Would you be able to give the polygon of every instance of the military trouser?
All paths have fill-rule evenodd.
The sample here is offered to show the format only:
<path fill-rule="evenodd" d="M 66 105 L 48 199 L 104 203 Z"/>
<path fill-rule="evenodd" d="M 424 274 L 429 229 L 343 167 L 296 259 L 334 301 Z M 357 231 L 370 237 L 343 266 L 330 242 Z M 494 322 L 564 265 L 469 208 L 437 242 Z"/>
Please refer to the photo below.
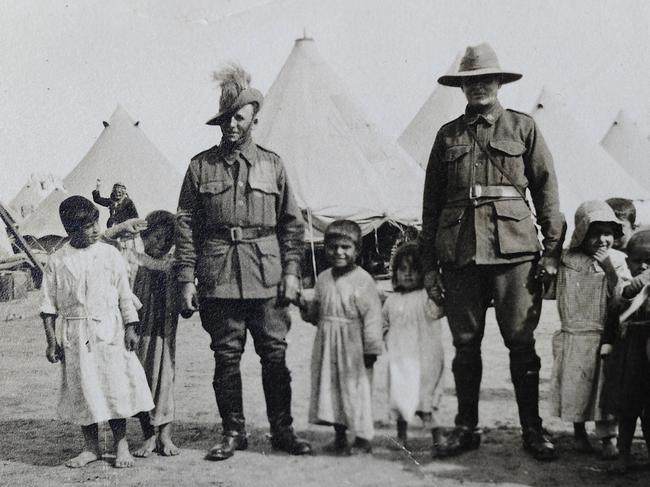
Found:
<path fill-rule="evenodd" d="M 245 347 L 247 330 L 249 330 L 253 339 L 256 352 L 260 358 L 262 369 L 262 380 L 271 432 L 276 434 L 291 427 L 293 420 L 291 413 L 291 398 L 290 373 L 286 365 L 285 356 L 287 344 L 285 338 L 289 330 L 291 322 L 287 307 L 276 307 L 276 299 L 227 299 L 205 298 L 200 301 L 200 313 L 202 325 L 211 337 L 211 348 L 214 352 L 215 366 L 213 385 L 217 404 L 222 421 L 224 431 L 233 431 L 244 432 L 245 428 L 242 395 L 242 383 L 240 369 L 240 360 Z"/>
<path fill-rule="evenodd" d="M 519 263 L 494 265 L 470 265 L 459 268 L 443 268 L 443 280 L 446 290 L 445 307 L 456 353 L 452 366 L 456 387 L 458 406 L 458 413 L 455 420 L 455 424 L 473 428 L 477 426 L 479 395 L 482 374 L 481 343 L 484 334 L 486 310 L 493 299 L 499 329 L 510 354 L 510 369 L 519 411 L 519 419 L 523 428 L 541 428 L 541 422 L 538 410 L 538 396 L 540 360 L 535 351 L 534 331 L 539 321 L 542 300 L 540 284 L 533 278 L 536 261 Z"/>

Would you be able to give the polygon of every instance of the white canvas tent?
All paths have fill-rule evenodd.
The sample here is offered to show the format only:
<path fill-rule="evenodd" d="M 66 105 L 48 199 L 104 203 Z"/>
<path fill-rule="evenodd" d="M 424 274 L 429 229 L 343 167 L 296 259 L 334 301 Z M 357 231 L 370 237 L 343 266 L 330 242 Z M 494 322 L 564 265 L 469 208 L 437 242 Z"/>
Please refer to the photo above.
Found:
<path fill-rule="evenodd" d="M 455 119 L 465 112 L 466 100 L 460 89 L 437 84 L 431 94 L 398 139 L 399 144 L 412 156 L 421 167 L 426 168 L 433 143 L 437 133 L 441 126 Z M 460 57 L 458 55 L 447 72 L 448 75 L 456 72 Z"/>
<path fill-rule="evenodd" d="M 583 201 L 597 199 L 603 200 L 612 197 L 624 197 L 632 199 L 645 199 L 650 196 L 650 192 L 643 187 L 636 178 L 631 176 L 575 121 L 567 107 L 553 94 L 544 88 L 532 113 L 553 156 L 559 186 L 561 210 L 565 213 L 570 230 L 573 226 L 573 218 L 578 205 Z"/>
<path fill-rule="evenodd" d="M 650 190 L 650 136 L 642 130 L 635 121 L 630 118 L 622 109 L 601 142 L 603 147 L 631 176 L 637 180 L 646 188 Z"/>
<path fill-rule="evenodd" d="M 14 217 L 19 221 L 29 216 L 48 195 L 57 188 L 61 189 L 64 183 L 58 178 L 51 174 L 44 175 L 40 174 L 32 174 L 28 180 L 22 187 L 14 198 L 10 202 L 8 206 Z"/>
<path fill-rule="evenodd" d="M 287 60 L 266 96 L 255 134 L 258 143 L 280 154 L 286 166 L 289 179 L 301 208 L 306 211 L 315 229 L 321 232 L 332 219 L 348 218 L 358 222 L 366 234 L 387 220 L 414 225 L 420 221 L 424 172 L 396 142 L 380 133 L 376 126 L 369 122 L 363 112 L 343 86 L 341 81 L 321 58 L 312 39 L 304 38 L 297 40 Z"/>
<path fill-rule="evenodd" d="M 82 195 L 91 199 L 98 178 L 102 180 L 102 196 L 108 196 L 113 184 L 119 181 L 126 185 L 128 194 L 135 204 L 141 217 L 152 211 L 162 209 L 175 212 L 182 179 L 181 175 L 149 140 L 138 125 L 122 107 L 118 106 L 99 137 L 82 160 L 77 165 L 63 180 L 65 190 L 54 191 L 39 206 L 35 212 L 20 225 L 20 230 L 23 234 L 38 238 L 50 235 L 65 236 L 58 214 L 58 208 L 61 201 L 69 195 Z M 100 222 L 104 225 L 108 217 L 108 210 L 100 206 L 101 213 Z"/>

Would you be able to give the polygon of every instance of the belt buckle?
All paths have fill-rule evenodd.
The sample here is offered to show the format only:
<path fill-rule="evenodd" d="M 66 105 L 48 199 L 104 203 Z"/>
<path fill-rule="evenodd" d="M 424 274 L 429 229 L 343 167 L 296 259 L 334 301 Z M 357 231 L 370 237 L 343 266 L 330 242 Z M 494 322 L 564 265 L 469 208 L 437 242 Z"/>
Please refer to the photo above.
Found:
<path fill-rule="evenodd" d="M 230 238 L 231 242 L 238 242 L 242 240 L 243 238 L 243 231 L 242 227 L 231 227 L 229 228 L 230 234 Z"/>
<path fill-rule="evenodd" d="M 477 184 L 470 186 L 469 197 L 469 199 L 477 199 L 481 197 L 483 192 L 482 190 L 482 186 L 480 184 Z"/>

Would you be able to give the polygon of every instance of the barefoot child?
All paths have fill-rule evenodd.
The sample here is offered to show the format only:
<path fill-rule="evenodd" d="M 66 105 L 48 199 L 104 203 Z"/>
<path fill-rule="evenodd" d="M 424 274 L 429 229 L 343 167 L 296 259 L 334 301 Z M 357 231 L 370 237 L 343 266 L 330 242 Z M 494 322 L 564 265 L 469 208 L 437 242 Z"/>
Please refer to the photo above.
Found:
<path fill-rule="evenodd" d="M 556 297 L 562 328 L 553 337 L 553 350 L 554 360 L 551 381 L 551 414 L 574 423 L 574 445 L 577 451 L 588 452 L 594 451 L 585 429 L 585 421 L 596 421 L 596 435 L 602 443 L 601 456 L 605 459 L 615 458 L 618 453 L 612 440 L 616 435 L 616 423 L 613 417 L 604 413 L 599 406 L 603 383 L 603 377 L 600 358 L 601 339 L 608 310 L 619 297 L 624 281 L 630 277 L 623 253 L 611 248 L 615 239 L 622 235 L 621 225 L 606 202 L 588 201 L 580 205 L 575 214 L 575 228 L 569 248 L 562 253 L 556 284 Z"/>
<path fill-rule="evenodd" d="M 81 426 L 85 442 L 82 453 L 65 463 L 68 467 L 77 468 L 101 458 L 98 436 L 98 422 L 108 421 L 112 430 L 116 452 L 115 468 L 131 467 L 134 463 L 125 435 L 127 418 L 153 408 L 153 402 L 142 366 L 134 352 L 138 339 L 135 328 L 138 324 L 138 317 L 133 302 L 124 260 L 115 248 L 99 241 L 98 211 L 92 202 L 81 196 L 72 196 L 62 202 L 59 209 L 60 219 L 71 240 L 50 257 L 42 285 L 43 299 L 41 310 L 47 341 L 46 355 L 49 362 L 62 362 L 62 382 L 58 407 L 60 416 Z"/>
<path fill-rule="evenodd" d="M 175 216 L 171 213 L 161 210 L 150 213 L 146 218 L 147 226 L 140 234 L 143 246 L 138 245 L 124 249 L 123 254 L 129 263 L 133 292 L 143 305 L 139 310 L 140 324 L 138 332 L 140 340 L 137 352 L 145 372 L 156 405 L 151 412 L 142 412 L 139 416 L 144 438 L 144 444 L 133 453 L 138 457 L 148 457 L 153 451 L 165 456 L 173 456 L 179 454 L 179 450 L 172 441 L 171 436 L 174 407 L 175 350 L 178 316 L 177 289 L 173 266 L 174 262 L 172 249 L 175 235 Z M 137 252 L 137 247 L 143 247 L 145 252 Z"/>
<path fill-rule="evenodd" d="M 399 246 L 392 261 L 392 280 L 394 293 L 389 296 L 383 306 L 383 330 L 388 356 L 389 399 L 392 413 L 397 417 L 398 440 L 407 449 L 407 427 L 415 415 L 420 418 L 425 428 L 431 429 L 433 438 L 433 454 L 442 437 L 437 416 L 437 412 L 443 389 L 444 354 L 441 336 L 441 319 L 444 315 L 443 309 L 430 300 L 424 287 L 420 256 L 417 243 L 411 242 Z"/>
<path fill-rule="evenodd" d="M 370 375 L 377 356 L 382 351 L 381 322 L 381 304 L 377 288 L 371 276 L 355 263 L 360 251 L 362 233 L 357 223 L 346 220 L 336 220 L 327 227 L 324 238 L 325 252 L 331 267 L 319 275 L 315 287 L 314 299 L 309 303 L 301 300 L 301 312 L 303 319 L 316 325 L 317 329 L 312 355 L 311 390 L 309 421 L 314 424 L 332 425 L 335 430 L 335 442 L 328 448 L 337 453 L 370 453 L 372 449 L 370 441 L 374 435 Z M 347 429 L 356 437 L 350 448 L 346 434 Z"/>
<path fill-rule="evenodd" d="M 613 411 L 617 413 L 619 426 L 618 447 L 620 453 L 618 461 L 610 471 L 617 473 L 626 473 L 632 462 L 631 447 L 638 417 L 640 420 L 648 454 L 650 456 L 650 301 L 646 298 L 636 312 L 620 325 L 614 327 L 607 335 L 614 336 L 614 340 L 605 340 L 601 352 L 607 361 L 615 360 L 612 368 L 615 372 L 614 382 L 616 386 L 613 392 Z M 627 263 L 634 278 L 623 291 L 623 298 L 632 300 L 648 290 L 646 286 L 650 285 L 650 230 L 643 230 L 633 234 L 627 245 L 628 256 Z M 613 344 L 616 353 L 611 353 Z"/>

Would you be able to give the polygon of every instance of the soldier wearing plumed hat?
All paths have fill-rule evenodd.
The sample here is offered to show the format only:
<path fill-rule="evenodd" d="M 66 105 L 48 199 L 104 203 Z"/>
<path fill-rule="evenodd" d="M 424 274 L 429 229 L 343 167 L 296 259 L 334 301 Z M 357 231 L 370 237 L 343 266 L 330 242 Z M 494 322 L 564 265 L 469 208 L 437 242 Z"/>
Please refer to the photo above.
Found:
<path fill-rule="evenodd" d="M 454 431 L 433 450 L 440 456 L 452 456 L 477 447 L 480 443 L 478 407 L 482 373 L 481 346 L 488 305 L 493 301 L 499 328 L 510 355 L 510 370 L 519 412 L 524 449 L 539 460 L 551 460 L 557 457 L 553 444 L 543 431 L 538 409 L 540 360 L 535 350 L 534 332 L 540 317 L 543 283 L 556 274 L 565 231 L 565 220 L 559 209 L 558 188 L 551 155 L 537 126 L 531 116 L 501 107 L 497 95 L 502 86 L 520 79 L 523 75 L 501 68 L 494 50 L 485 43 L 468 47 L 455 74 L 442 76 L 438 80 L 439 84 L 461 88 L 467 100 L 466 112 L 442 127 L 435 138 L 426 172 L 420 245 L 425 269 L 425 285 L 431 298 L 445 306 L 456 352 L 452 365 L 458 403 Z M 539 239 L 536 223 L 542 233 Z"/>
<path fill-rule="evenodd" d="M 211 460 L 225 460 L 248 445 L 243 408 L 240 361 L 249 330 L 262 365 L 262 380 L 273 447 L 297 455 L 311 453 L 310 445 L 296 436 L 292 426 L 290 373 L 286 365 L 285 354 L 290 320 L 287 304 L 297 301 L 300 288 L 300 263 L 303 251 L 304 223 L 287 179 L 285 168 L 279 155 L 254 143 L 252 135 L 263 100 L 262 94 L 250 85 L 250 75 L 238 64 L 229 64 L 213 75 L 221 90 L 219 112 L 206 123 L 219 126 L 222 134 L 220 143 L 192 158 L 183 182 L 179 199 L 176 250 L 182 312 L 186 317 L 198 308 L 203 328 L 209 333 L 215 360 L 214 391 L 223 427 L 222 439 L 208 451 L 207 458 Z"/>

